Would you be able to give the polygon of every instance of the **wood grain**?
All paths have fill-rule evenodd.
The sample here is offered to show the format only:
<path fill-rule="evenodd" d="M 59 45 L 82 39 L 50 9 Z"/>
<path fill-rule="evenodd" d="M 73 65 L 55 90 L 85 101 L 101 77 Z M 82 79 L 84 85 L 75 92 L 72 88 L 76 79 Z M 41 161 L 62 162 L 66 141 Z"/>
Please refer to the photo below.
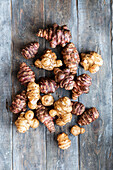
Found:
<path fill-rule="evenodd" d="M 95 51 L 102 55 L 104 62 L 103 66 L 100 68 L 99 72 L 93 75 L 88 73 L 93 79 L 89 94 L 83 95 L 78 99 L 87 107 L 95 106 L 98 109 L 100 114 L 100 118 L 96 121 L 90 125 L 86 126 L 86 133 L 80 136 L 80 169 L 85 170 L 101 170 L 112 169 L 112 155 L 111 157 L 112 149 L 112 95 L 111 97 L 112 91 L 112 83 L 111 52 L 111 12 L 110 1 L 100 1 L 94 0 L 90 1 L 86 0 L 78 0 L 78 23 L 79 33 L 78 37 L 79 37 L 78 41 L 79 45 L 79 52 Z M 79 71 L 79 75 L 85 71 L 81 68 Z"/>
<path fill-rule="evenodd" d="M 34 71 L 36 75 L 36 79 L 37 81 L 40 76 L 45 76 L 45 71 L 36 69 L 33 65 L 34 60 L 39 57 L 40 54 L 45 47 L 45 40 L 40 40 L 36 37 L 36 33 L 39 27 L 39 26 L 44 27 L 45 20 L 44 7 L 44 2 L 41 0 L 26 0 L 13 0 L 12 3 L 12 31 L 13 51 L 13 55 L 12 68 L 13 72 L 12 76 L 13 86 L 13 90 L 12 92 L 14 96 L 18 91 L 19 91 L 23 89 L 24 87 L 20 85 L 20 84 L 16 77 L 17 76 L 17 72 L 19 68 L 19 64 L 23 61 L 27 63 Z M 35 130 L 31 129 L 27 132 L 25 134 L 21 134 L 17 133 L 15 125 L 13 127 L 13 169 L 16 170 L 29 170 L 46 169 L 46 143 L 45 132 L 45 128 L 40 122 L 40 127 Z M 21 53 L 20 53 L 22 48 L 27 44 L 31 42 L 34 42 L 38 40 L 41 45 L 37 56 L 33 61 L 32 59 L 27 61 L 27 60 L 22 57 Z M 15 120 L 17 116 L 14 116 L 14 120 Z"/>
<path fill-rule="evenodd" d="M 10 104 L 11 98 L 11 21 L 10 4 L 10 0 L 5 0 L 7 1 L 1 0 L 0 3 L 0 81 L 1 79 L 0 84 L 0 168 L 1 170 L 10 169 L 12 168 L 12 116 L 8 108 Z"/>

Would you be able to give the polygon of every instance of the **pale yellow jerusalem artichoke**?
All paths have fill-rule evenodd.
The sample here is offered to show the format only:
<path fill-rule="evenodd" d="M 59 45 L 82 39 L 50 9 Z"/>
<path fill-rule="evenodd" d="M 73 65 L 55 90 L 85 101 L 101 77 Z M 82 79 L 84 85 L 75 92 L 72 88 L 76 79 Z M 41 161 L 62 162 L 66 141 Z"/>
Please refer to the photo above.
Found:
<path fill-rule="evenodd" d="M 15 122 L 16 128 L 17 126 L 17 131 L 20 133 L 24 133 L 28 130 L 29 130 L 30 127 L 35 128 L 37 128 L 39 125 L 39 121 L 35 118 L 34 117 L 34 112 L 30 110 L 25 113 L 23 111 Z"/>
<path fill-rule="evenodd" d="M 62 61 L 61 60 L 57 60 L 57 57 L 55 53 L 50 50 L 46 50 L 44 54 L 41 58 L 41 60 L 37 59 L 35 62 L 35 66 L 39 68 L 42 68 L 46 70 L 52 70 L 55 68 L 53 67 L 58 67 L 62 66 Z"/>
<path fill-rule="evenodd" d="M 37 102 L 40 98 L 40 93 L 39 84 L 37 84 L 34 82 L 30 82 L 27 87 L 27 96 L 29 100 L 28 105 L 29 108 L 32 109 L 36 109 L 37 106 Z"/>

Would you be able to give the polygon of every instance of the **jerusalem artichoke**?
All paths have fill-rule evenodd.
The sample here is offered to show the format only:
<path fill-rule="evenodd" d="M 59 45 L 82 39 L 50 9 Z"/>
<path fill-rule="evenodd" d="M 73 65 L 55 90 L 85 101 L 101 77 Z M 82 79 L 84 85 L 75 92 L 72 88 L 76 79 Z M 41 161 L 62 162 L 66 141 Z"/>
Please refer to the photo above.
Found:
<path fill-rule="evenodd" d="M 50 50 L 46 50 L 44 54 L 41 58 L 41 60 L 37 59 L 35 62 L 35 66 L 39 68 L 42 68 L 46 70 L 50 70 L 51 71 L 52 70 L 56 67 L 58 67 L 62 66 L 62 61 L 61 60 L 57 60 L 57 57 L 55 53 Z"/>
<path fill-rule="evenodd" d="M 59 45 L 63 47 L 67 44 L 66 43 L 70 42 L 71 38 L 71 34 L 70 29 L 69 31 L 66 25 L 60 26 L 56 24 L 53 24 L 53 26 L 49 28 L 45 29 L 39 29 L 38 33 L 37 34 L 38 37 L 42 37 L 49 41 L 50 43 L 51 48 L 55 48 L 58 44 Z"/>
<path fill-rule="evenodd" d="M 68 149 L 69 148 L 71 144 L 71 140 L 69 139 L 67 134 L 63 133 L 61 135 L 60 133 L 57 137 L 58 144 L 59 148 L 65 150 L 63 149 Z"/>
<path fill-rule="evenodd" d="M 29 100 L 28 105 L 29 108 L 32 109 L 36 109 L 37 106 L 37 102 L 40 98 L 40 93 L 39 84 L 37 84 L 34 82 L 29 82 L 29 83 L 27 87 L 27 95 Z"/>

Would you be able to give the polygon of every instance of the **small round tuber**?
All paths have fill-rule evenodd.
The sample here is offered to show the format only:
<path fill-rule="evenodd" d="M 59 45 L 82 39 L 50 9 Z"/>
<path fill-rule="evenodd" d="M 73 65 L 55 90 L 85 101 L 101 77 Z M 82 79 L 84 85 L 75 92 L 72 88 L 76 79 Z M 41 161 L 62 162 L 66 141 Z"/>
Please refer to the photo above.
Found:
<path fill-rule="evenodd" d="M 46 94 L 48 95 L 45 95 L 41 97 L 41 101 L 44 106 L 49 106 L 53 105 L 54 101 L 54 99 L 52 95 L 50 94 Z"/>
<path fill-rule="evenodd" d="M 85 129 L 80 127 L 76 125 L 71 128 L 71 133 L 75 136 L 79 136 L 77 135 L 81 134 L 85 133 Z"/>
<path fill-rule="evenodd" d="M 28 120 L 32 120 L 34 117 L 34 112 L 30 110 L 25 113 L 25 118 Z"/>

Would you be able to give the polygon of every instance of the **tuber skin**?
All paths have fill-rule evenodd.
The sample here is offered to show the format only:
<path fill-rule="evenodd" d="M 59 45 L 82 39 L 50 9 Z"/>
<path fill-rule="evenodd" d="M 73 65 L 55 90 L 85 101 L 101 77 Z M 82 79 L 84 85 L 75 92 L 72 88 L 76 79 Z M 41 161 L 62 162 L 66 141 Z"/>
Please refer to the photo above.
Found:
<path fill-rule="evenodd" d="M 12 102 L 11 106 L 10 107 L 10 111 L 14 113 L 14 114 L 18 114 L 18 113 L 26 111 L 26 104 L 27 100 L 26 93 L 27 92 L 23 91 L 19 94 L 17 94 Z"/>
<path fill-rule="evenodd" d="M 39 47 L 39 43 L 38 42 L 36 43 L 32 43 L 26 47 L 25 48 L 24 50 L 23 48 L 21 53 L 25 59 L 29 59 L 34 58 L 38 51 Z"/>
<path fill-rule="evenodd" d="M 47 77 L 41 77 L 39 80 L 40 92 L 46 94 L 50 93 L 54 93 L 57 89 L 58 87 L 57 83 L 53 80 Z"/>
<path fill-rule="evenodd" d="M 89 85 L 90 87 L 92 83 L 92 79 L 89 75 L 85 74 L 81 74 L 83 75 L 78 76 L 75 82 L 74 87 L 72 91 L 72 99 L 76 100 L 80 95 L 84 93 L 88 93 L 89 91 Z"/>
<path fill-rule="evenodd" d="M 29 108 L 32 109 L 36 109 L 37 105 L 37 102 L 40 98 L 40 91 L 39 84 L 37 84 L 34 82 L 30 82 L 27 87 L 27 96 L 29 100 L 28 105 Z"/>
<path fill-rule="evenodd" d="M 64 150 L 69 148 L 71 144 L 71 140 L 69 139 L 67 134 L 63 133 L 61 135 L 60 133 L 57 137 L 58 144 L 59 148 Z"/>
<path fill-rule="evenodd" d="M 63 114 L 59 115 L 57 121 L 56 119 L 56 124 L 59 126 L 63 126 L 70 122 L 71 122 L 72 118 L 72 114 L 70 113 L 66 113 L 68 114 Z"/>
<path fill-rule="evenodd" d="M 54 109 L 52 109 L 49 111 L 49 115 L 54 118 L 54 117 L 59 115 L 58 111 Z"/>
<path fill-rule="evenodd" d="M 54 109 L 60 111 L 58 112 L 69 113 L 72 111 L 72 105 L 71 100 L 67 97 L 61 97 L 63 98 L 59 98 L 54 104 Z"/>
<path fill-rule="evenodd" d="M 67 97 L 63 97 L 59 99 L 54 103 L 54 109 L 50 110 L 49 113 L 51 117 L 53 117 L 57 116 L 59 118 L 56 120 L 56 124 L 60 126 L 64 126 L 66 123 L 71 122 L 72 118 L 72 114 L 71 113 L 72 109 L 72 105 L 71 100 Z"/>
<path fill-rule="evenodd" d="M 56 24 L 51 25 L 53 26 L 46 29 L 39 29 L 39 30 L 37 34 L 38 37 L 40 37 L 44 38 L 50 42 L 51 49 L 52 48 L 56 48 L 57 45 L 59 45 L 63 47 L 67 44 L 65 43 L 69 43 L 71 39 L 71 33 L 69 29 L 68 31 L 68 27 L 66 25 L 60 26 L 59 25 L 55 23 Z"/>
<path fill-rule="evenodd" d="M 59 117 L 56 121 L 56 125 L 61 126 L 65 126 L 66 123 L 63 121 L 61 117 Z"/>
<path fill-rule="evenodd" d="M 90 52 L 88 53 L 81 53 L 81 60 L 80 64 L 83 66 L 84 70 L 89 70 L 91 74 L 92 73 L 95 73 L 99 71 L 99 67 L 103 65 L 103 60 L 101 56 L 102 55 L 97 54 L 99 53 L 94 52 Z"/>
<path fill-rule="evenodd" d="M 94 107 L 88 109 L 79 117 L 78 124 L 82 126 L 85 125 L 87 125 L 91 123 L 97 119 L 98 119 L 99 115 L 99 114 L 98 110 Z"/>
<path fill-rule="evenodd" d="M 39 121 L 35 118 L 34 117 L 34 112 L 30 110 L 25 113 L 23 111 L 15 122 L 16 128 L 17 126 L 17 131 L 20 133 L 24 133 L 28 130 L 29 130 L 30 127 L 35 128 L 37 128 L 39 125 Z"/>
<path fill-rule="evenodd" d="M 85 110 L 85 107 L 82 103 L 78 102 L 74 102 L 73 100 L 72 105 L 72 112 L 71 113 L 78 116 L 82 114 Z"/>
<path fill-rule="evenodd" d="M 79 136 L 77 135 L 81 134 L 85 133 L 85 129 L 80 127 L 76 125 L 71 128 L 71 133 L 75 136 Z"/>
<path fill-rule="evenodd" d="M 62 53 L 63 57 L 64 63 L 66 66 L 66 67 L 70 69 L 70 73 L 72 74 L 76 74 L 77 73 L 78 65 L 80 61 L 79 54 L 74 44 L 70 42 L 70 43 L 67 44 L 63 49 L 61 53 Z"/>
<path fill-rule="evenodd" d="M 36 115 L 39 120 L 46 126 L 51 133 L 54 133 L 55 132 L 55 128 L 54 124 L 53 119 L 48 113 L 48 109 L 44 106 L 40 103 L 42 102 L 39 102 L 36 109 Z"/>
<path fill-rule="evenodd" d="M 54 99 L 52 95 L 50 94 L 46 94 L 48 95 L 45 95 L 41 97 L 41 101 L 44 106 L 49 106 L 53 105 L 54 101 Z"/>
<path fill-rule="evenodd" d="M 27 86 L 29 82 L 35 82 L 35 75 L 33 71 L 28 67 L 30 66 L 27 66 L 27 64 L 23 62 L 22 64 L 21 62 L 19 73 L 18 71 L 17 77 L 22 85 L 23 85 Z"/>
<path fill-rule="evenodd" d="M 58 68 L 54 68 L 55 80 L 59 85 L 61 88 L 65 88 L 67 90 L 72 90 L 75 83 L 74 78 L 74 74 L 73 76 L 70 72 L 70 69 L 67 69 L 67 68 L 63 70 L 62 70 Z"/>
<path fill-rule="evenodd" d="M 37 59 L 35 62 L 35 66 L 38 68 L 43 68 L 43 69 L 51 71 L 52 70 L 56 67 L 61 67 L 63 65 L 61 60 L 57 60 L 57 57 L 55 53 L 48 49 L 49 50 L 46 50 L 44 54 L 41 58 L 41 60 Z"/>

